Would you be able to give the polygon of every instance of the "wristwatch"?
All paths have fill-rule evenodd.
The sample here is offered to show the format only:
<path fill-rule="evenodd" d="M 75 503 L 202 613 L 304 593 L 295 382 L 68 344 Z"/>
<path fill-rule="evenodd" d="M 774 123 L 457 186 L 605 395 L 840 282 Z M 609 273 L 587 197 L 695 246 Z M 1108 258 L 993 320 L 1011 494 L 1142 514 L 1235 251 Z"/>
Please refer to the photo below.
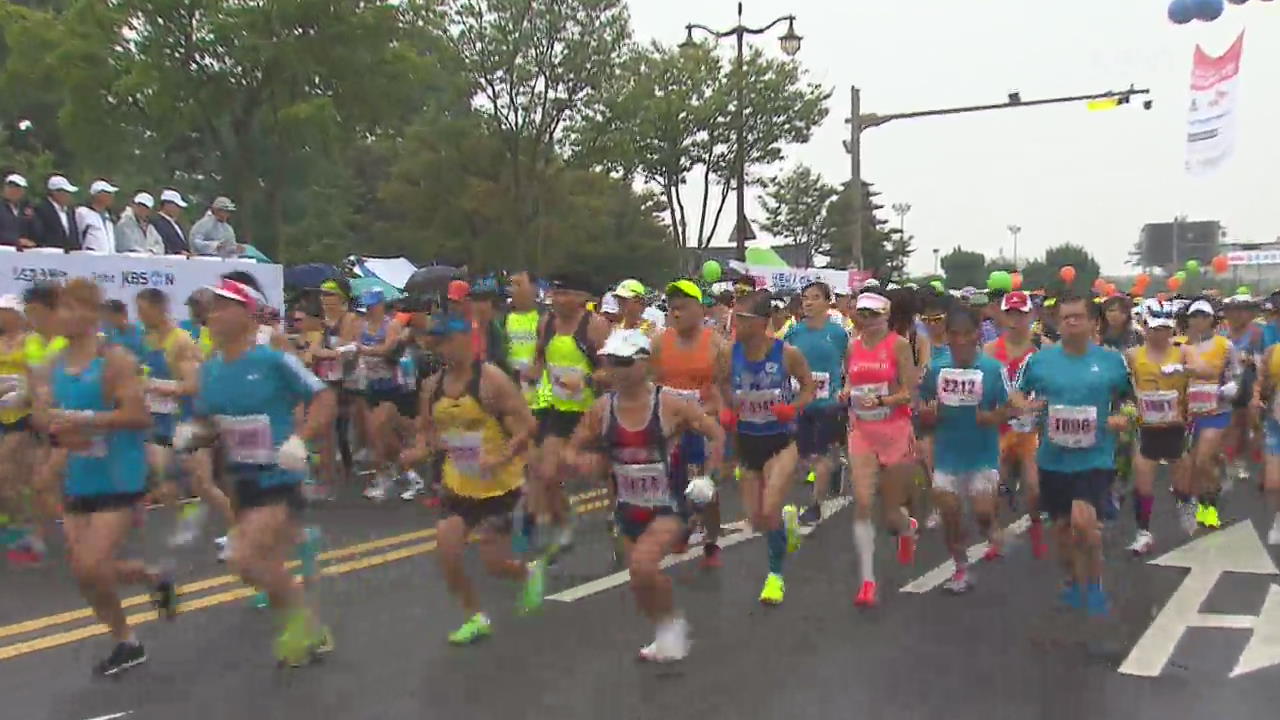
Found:
<path fill-rule="evenodd" d="M 877 406 L 881 407 L 885 407 L 885 401 L 884 396 L 876 396 L 876 400 Z"/>

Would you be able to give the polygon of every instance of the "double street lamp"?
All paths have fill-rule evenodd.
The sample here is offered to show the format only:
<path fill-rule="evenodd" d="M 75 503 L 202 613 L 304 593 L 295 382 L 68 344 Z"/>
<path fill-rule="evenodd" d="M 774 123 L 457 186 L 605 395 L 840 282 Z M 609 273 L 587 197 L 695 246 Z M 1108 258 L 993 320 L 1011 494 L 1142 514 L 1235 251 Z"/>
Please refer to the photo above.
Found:
<path fill-rule="evenodd" d="M 795 15 L 784 15 L 761 27 L 755 28 L 745 26 L 742 19 L 743 9 L 742 3 L 738 3 L 738 22 L 736 26 L 727 30 L 719 31 L 700 24 L 686 24 L 687 37 L 679 47 L 683 50 L 695 49 L 694 31 L 698 30 L 718 40 L 730 37 L 736 38 L 737 53 L 735 63 L 737 82 L 735 108 L 736 142 L 735 160 L 736 168 L 736 187 L 737 220 L 734 232 L 738 259 L 745 260 L 745 241 L 753 237 L 746 217 L 745 204 L 745 130 L 743 109 L 744 103 L 744 37 L 764 34 L 783 22 L 788 23 L 786 32 L 779 38 L 781 50 L 789 57 L 794 56 L 799 52 L 802 38 L 794 30 Z"/>
<path fill-rule="evenodd" d="M 1006 227 L 1012 239 L 1012 262 L 1014 271 L 1018 269 L 1018 238 L 1023 228 L 1015 224 L 1011 224 Z"/>

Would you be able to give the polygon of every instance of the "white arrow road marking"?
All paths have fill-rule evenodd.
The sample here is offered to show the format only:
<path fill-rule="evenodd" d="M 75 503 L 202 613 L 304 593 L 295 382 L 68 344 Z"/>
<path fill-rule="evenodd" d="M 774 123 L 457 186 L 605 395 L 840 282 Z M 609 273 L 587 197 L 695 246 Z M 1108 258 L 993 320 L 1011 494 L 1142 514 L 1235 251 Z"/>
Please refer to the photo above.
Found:
<path fill-rule="evenodd" d="M 87 720 L 115 720 L 132 714 L 133 711 L 125 711 L 123 712 L 95 717 L 86 719 Z"/>
<path fill-rule="evenodd" d="M 926 593 L 938 587 L 953 575 L 955 568 L 954 560 L 948 559 L 947 561 L 916 579 L 901 588 L 899 592 L 920 593 Z M 1028 515 L 1023 515 L 1004 529 L 1006 548 L 1009 539 L 1026 531 L 1030 524 L 1030 519 Z M 968 548 L 967 556 L 970 563 L 974 563 L 984 555 L 990 543 L 983 541 Z"/>
<path fill-rule="evenodd" d="M 572 602 L 626 584 L 629 580 L 629 571 L 623 570 L 549 596 L 545 599 L 563 602 Z M 724 529 L 731 529 L 735 532 L 722 538 L 720 545 L 723 549 L 760 536 L 760 534 L 750 530 L 746 520 L 725 525 Z M 823 517 L 825 522 L 850 503 L 851 499 L 846 495 L 828 500 L 823 503 Z M 680 555 L 669 555 L 661 562 L 661 567 L 665 568 L 700 557 L 702 553 L 701 548 L 694 548 Z"/>
<path fill-rule="evenodd" d="M 1119 670 L 1123 674 L 1150 677 L 1159 676 L 1187 627 L 1202 627 L 1255 630 L 1232 675 L 1242 674 L 1280 661 L 1280 601 L 1276 600 L 1275 587 L 1269 594 L 1261 616 L 1233 615 L 1200 612 L 1200 608 L 1223 573 L 1230 572 L 1266 575 L 1280 574 L 1261 542 L 1251 523 L 1246 520 L 1237 523 L 1224 530 L 1206 535 L 1151 561 L 1155 565 L 1190 568 L 1190 572 L 1133 648 Z"/>

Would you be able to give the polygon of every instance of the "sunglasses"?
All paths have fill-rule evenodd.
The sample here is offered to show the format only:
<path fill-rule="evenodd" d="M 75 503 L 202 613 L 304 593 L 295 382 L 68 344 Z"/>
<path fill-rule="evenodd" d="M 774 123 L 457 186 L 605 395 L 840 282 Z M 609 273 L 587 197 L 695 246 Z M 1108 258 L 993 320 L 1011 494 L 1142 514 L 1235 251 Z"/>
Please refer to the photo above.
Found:
<path fill-rule="evenodd" d="M 856 310 L 856 314 L 861 318 L 868 318 L 868 319 L 880 317 L 884 314 L 876 310 L 875 310 L 865 308 Z"/>
<path fill-rule="evenodd" d="M 767 319 L 767 317 L 759 315 L 753 313 L 739 312 L 735 312 L 734 314 L 736 318 L 751 319 Z"/>
<path fill-rule="evenodd" d="M 628 368 L 634 365 L 636 361 L 635 357 L 604 356 L 604 364 L 609 367 L 622 368 Z"/>
<path fill-rule="evenodd" d="M 939 322 L 945 320 L 945 314 L 936 314 L 922 315 L 921 318 L 924 322 L 932 323 L 933 322 Z"/>

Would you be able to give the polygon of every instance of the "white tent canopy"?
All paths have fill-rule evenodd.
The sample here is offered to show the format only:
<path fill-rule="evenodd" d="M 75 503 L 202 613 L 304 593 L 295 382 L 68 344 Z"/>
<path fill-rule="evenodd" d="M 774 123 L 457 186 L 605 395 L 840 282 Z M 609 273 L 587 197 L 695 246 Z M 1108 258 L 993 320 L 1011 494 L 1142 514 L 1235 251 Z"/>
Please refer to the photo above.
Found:
<path fill-rule="evenodd" d="M 357 256 L 349 256 L 346 263 L 352 267 L 357 275 L 361 277 L 376 277 L 397 288 L 402 290 L 410 277 L 418 268 L 405 257 L 383 258 L 377 258 Z"/>

